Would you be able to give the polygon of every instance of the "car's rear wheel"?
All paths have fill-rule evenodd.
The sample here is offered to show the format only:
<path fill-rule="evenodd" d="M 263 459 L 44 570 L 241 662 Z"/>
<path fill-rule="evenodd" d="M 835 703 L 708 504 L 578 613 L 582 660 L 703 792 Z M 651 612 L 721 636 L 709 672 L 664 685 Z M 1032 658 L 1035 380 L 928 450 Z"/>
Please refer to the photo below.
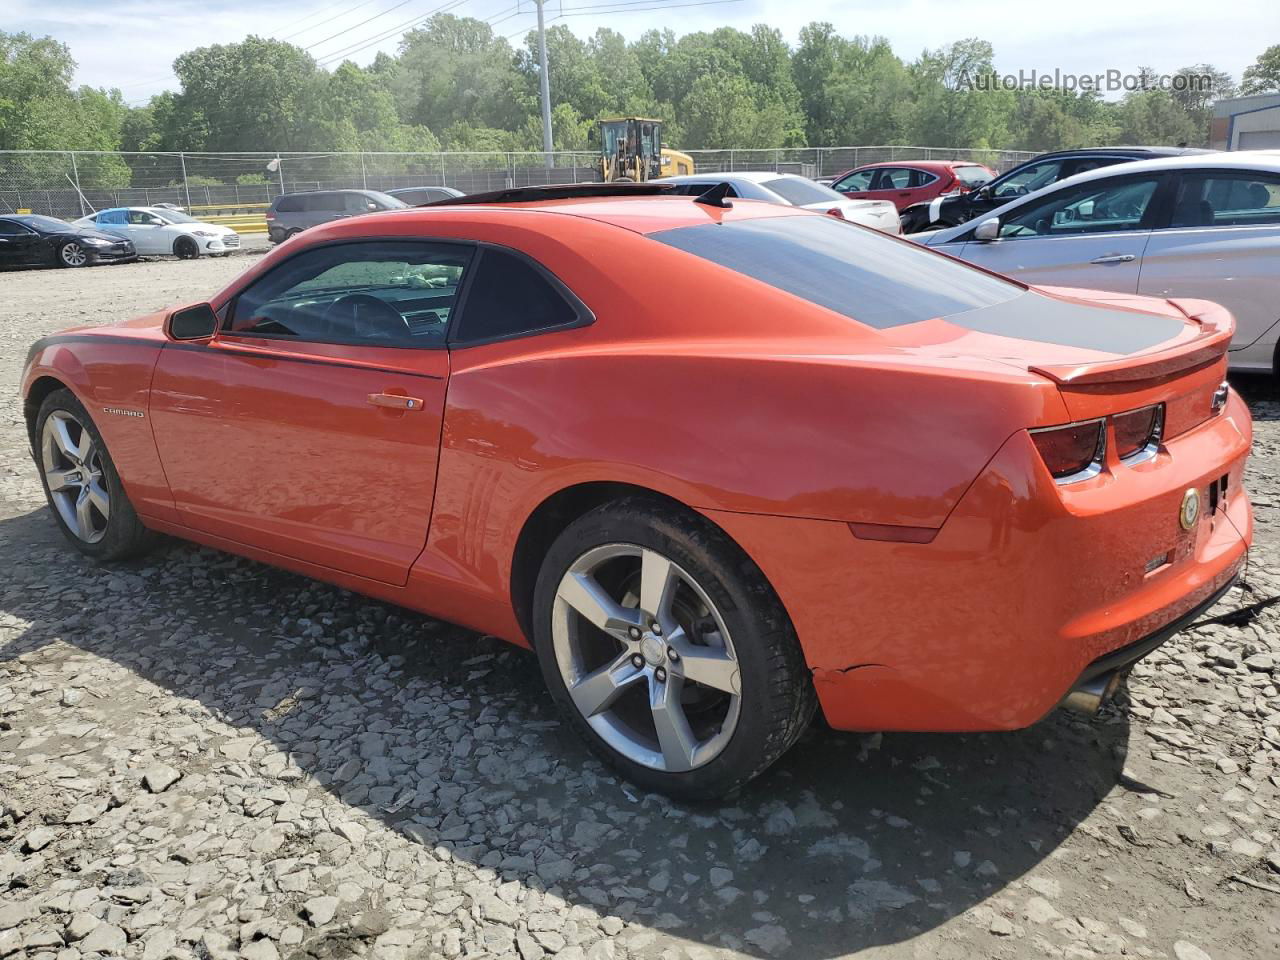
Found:
<path fill-rule="evenodd" d="M 184 236 L 177 238 L 174 244 L 174 255 L 180 259 L 195 259 L 199 257 L 200 253 L 199 247 L 195 240 L 189 237 Z"/>
<path fill-rule="evenodd" d="M 53 391 L 42 403 L 36 419 L 37 452 L 43 486 L 52 512 L 64 535 L 80 551 L 96 559 L 113 560 L 125 558 L 142 552 L 154 543 L 155 535 L 141 524 L 126 494 L 102 437 L 83 406 L 69 390 Z"/>
<path fill-rule="evenodd" d="M 85 248 L 78 241 L 67 241 L 58 250 L 58 261 L 61 266 L 72 268 L 83 267 L 89 263 L 89 255 Z"/>
<path fill-rule="evenodd" d="M 638 785 L 684 799 L 722 797 L 764 771 L 793 744 L 813 716 L 817 700 L 789 619 L 759 569 L 741 550 L 702 518 L 659 501 L 635 498 L 600 506 L 566 528 L 548 551 L 535 588 L 534 633 L 542 672 L 556 702 L 570 722 L 597 754 Z"/>

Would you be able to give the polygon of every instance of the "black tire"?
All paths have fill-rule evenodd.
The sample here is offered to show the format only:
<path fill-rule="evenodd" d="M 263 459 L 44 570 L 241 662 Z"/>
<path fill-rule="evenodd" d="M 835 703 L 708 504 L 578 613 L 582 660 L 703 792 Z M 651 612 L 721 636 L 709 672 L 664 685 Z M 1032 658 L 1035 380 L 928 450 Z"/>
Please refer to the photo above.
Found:
<path fill-rule="evenodd" d="M 754 562 L 721 531 L 696 514 L 655 498 L 632 497 L 602 505 L 574 521 L 558 536 L 545 557 L 535 587 L 533 619 L 534 643 L 544 678 L 556 704 L 569 723 L 600 758 L 638 786 L 682 800 L 704 800 L 724 797 L 763 772 L 791 747 L 811 722 L 816 709 L 816 694 L 791 623 L 771 586 Z M 731 636 L 740 676 L 740 707 L 733 733 L 713 759 L 682 773 L 658 770 L 627 757 L 601 737 L 574 705 L 554 653 L 552 619 L 557 590 L 568 568 L 594 548 L 617 543 L 636 545 L 662 554 L 692 575 L 716 608 Z"/>
<path fill-rule="evenodd" d="M 180 236 L 175 240 L 173 250 L 175 256 L 180 259 L 196 259 L 200 256 L 200 252 L 198 243 L 190 237 L 184 236 Z"/>
<path fill-rule="evenodd" d="M 302 232 L 301 228 L 294 228 L 286 231 L 284 238 L 284 240 L 288 240 L 292 238 Z"/>
<path fill-rule="evenodd" d="M 57 248 L 57 261 L 59 266 L 69 268 L 80 268 L 90 264 L 90 255 L 83 245 L 74 240 L 69 240 Z"/>
<path fill-rule="evenodd" d="M 126 494 L 102 437 L 85 408 L 69 390 L 60 389 L 47 396 L 39 408 L 35 424 L 35 454 L 43 488 L 53 517 L 69 542 L 87 556 L 104 561 L 120 560 L 143 554 L 157 542 L 159 536 L 143 526 Z M 55 415 L 69 415 L 92 439 L 93 446 L 99 455 L 97 461 L 101 469 L 101 477 L 109 497 L 109 512 L 101 538 L 92 543 L 80 536 L 70 527 L 55 503 L 48 476 L 42 460 L 45 427 L 48 420 Z"/>

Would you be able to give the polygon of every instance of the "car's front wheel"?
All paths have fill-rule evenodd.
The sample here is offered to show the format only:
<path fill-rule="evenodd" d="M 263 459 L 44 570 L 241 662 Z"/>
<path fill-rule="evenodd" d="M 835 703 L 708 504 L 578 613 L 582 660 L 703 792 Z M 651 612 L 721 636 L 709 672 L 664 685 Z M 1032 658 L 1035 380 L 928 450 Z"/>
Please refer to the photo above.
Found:
<path fill-rule="evenodd" d="M 67 241 L 58 250 L 58 263 L 64 267 L 74 268 L 86 266 L 89 262 L 89 254 L 83 245 L 76 241 Z"/>
<path fill-rule="evenodd" d="M 175 241 L 174 248 L 174 255 L 180 259 L 197 259 L 200 255 L 200 250 L 196 241 L 190 237 L 182 236 Z"/>
<path fill-rule="evenodd" d="M 69 390 L 53 391 L 41 404 L 35 424 L 38 457 L 42 482 L 54 518 L 67 539 L 84 554 L 102 560 L 116 560 L 139 554 L 153 544 L 156 536 L 142 525 L 126 494 L 102 437 L 83 406 Z"/>
<path fill-rule="evenodd" d="M 707 799 L 725 795 L 764 771 L 792 745 L 812 718 L 817 700 L 789 619 L 762 573 L 743 552 L 703 518 L 659 501 L 637 498 L 605 504 L 566 527 L 548 552 L 535 587 L 534 621 L 535 645 L 545 680 L 562 712 L 595 752 L 636 784 L 683 799 Z"/>

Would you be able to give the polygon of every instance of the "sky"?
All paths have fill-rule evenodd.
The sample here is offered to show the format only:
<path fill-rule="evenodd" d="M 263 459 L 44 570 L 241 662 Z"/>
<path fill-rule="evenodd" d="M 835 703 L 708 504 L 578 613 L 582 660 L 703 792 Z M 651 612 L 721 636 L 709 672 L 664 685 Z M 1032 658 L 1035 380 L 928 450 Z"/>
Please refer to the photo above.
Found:
<path fill-rule="evenodd" d="M 670 27 L 680 34 L 729 25 L 743 30 L 758 22 L 778 28 L 793 45 L 803 24 L 826 19 L 843 35 L 884 35 L 901 58 L 912 60 L 923 50 L 975 35 L 992 43 L 1000 73 L 1027 71 L 1095 74 L 1114 69 L 1127 73 L 1145 65 L 1165 74 L 1190 64 L 1209 62 L 1238 78 L 1267 46 L 1280 40 L 1280 4 L 1275 0 L 1231 0 L 1227 17 L 1222 5 L 1182 0 L 1076 0 L 1066 7 L 1032 0 L 906 0 L 896 3 L 855 0 L 739 0 L 648 10 L 649 0 L 546 0 L 547 21 L 565 24 L 583 38 L 604 25 L 633 40 L 649 28 Z M 78 64 L 76 84 L 120 89 L 127 102 L 138 103 L 177 84 L 170 71 L 173 59 L 187 49 L 239 40 L 250 32 L 307 46 L 321 64 L 336 66 L 346 52 L 356 63 L 368 63 L 380 50 L 394 53 L 401 32 L 445 4 L 453 14 L 491 20 L 496 31 L 518 45 L 537 21 L 533 0 L 58 0 L 0 0 L 0 29 L 52 36 L 67 45 Z M 653 0 L 653 4 L 692 4 L 695 0 Z"/>

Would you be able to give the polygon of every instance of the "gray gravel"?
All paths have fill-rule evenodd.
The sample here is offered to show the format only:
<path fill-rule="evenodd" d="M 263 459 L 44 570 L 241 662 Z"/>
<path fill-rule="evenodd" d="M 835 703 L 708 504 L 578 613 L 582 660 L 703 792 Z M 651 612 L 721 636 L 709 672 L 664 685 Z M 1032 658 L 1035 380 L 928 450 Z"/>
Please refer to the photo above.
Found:
<path fill-rule="evenodd" d="M 555 720 L 531 656 L 491 639 L 234 557 L 174 542 L 133 566 L 98 567 L 71 551 L 47 516 L 14 401 L 0 415 L 0 959 L 348 957 L 686 958 L 871 956 L 888 958 L 1161 957 L 1224 960 L 1280 956 L 1280 708 L 1276 612 L 1243 629 L 1212 628 L 1183 636 L 1138 667 L 1119 709 L 1092 723 L 1059 714 L 1029 731 L 995 736 L 838 735 L 816 727 L 776 769 L 727 805 L 686 808 L 612 778 Z M 257 254 L 222 259 L 82 269 L 0 272 L 0 393 L 13 398 L 28 342 L 68 324 L 106 322 L 212 293 Z M 1279 591 L 1280 405 L 1269 382 L 1244 382 L 1259 429 L 1250 480 L 1260 523 L 1248 581 L 1262 595 Z"/>

